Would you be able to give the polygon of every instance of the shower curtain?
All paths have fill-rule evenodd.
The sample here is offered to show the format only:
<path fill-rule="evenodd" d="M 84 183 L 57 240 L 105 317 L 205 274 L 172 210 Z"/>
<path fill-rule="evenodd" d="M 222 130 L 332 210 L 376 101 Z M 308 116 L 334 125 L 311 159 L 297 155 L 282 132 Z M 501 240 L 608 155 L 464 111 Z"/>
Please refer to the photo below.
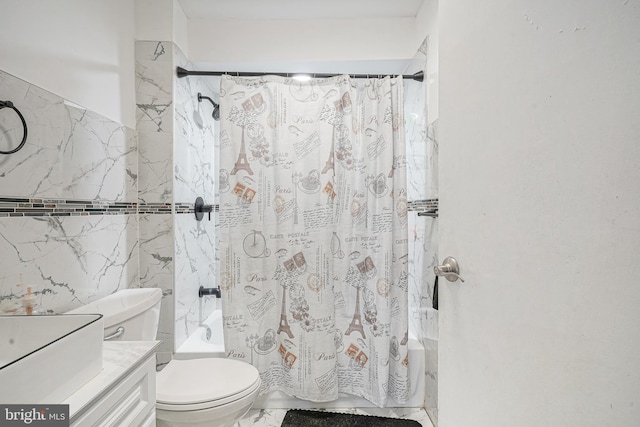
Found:
<path fill-rule="evenodd" d="M 245 78 L 222 76 L 220 100 L 221 109 L 218 237 L 225 346 L 227 357 L 256 365 L 262 380 L 261 394 L 277 390 L 298 398 L 319 402 L 337 400 L 339 392 L 360 396 L 382 407 L 390 396 L 398 403 L 406 401 L 409 394 L 407 314 L 407 222 L 406 167 L 402 107 L 402 77 L 352 81 L 347 75 L 302 82 L 278 76 Z"/>

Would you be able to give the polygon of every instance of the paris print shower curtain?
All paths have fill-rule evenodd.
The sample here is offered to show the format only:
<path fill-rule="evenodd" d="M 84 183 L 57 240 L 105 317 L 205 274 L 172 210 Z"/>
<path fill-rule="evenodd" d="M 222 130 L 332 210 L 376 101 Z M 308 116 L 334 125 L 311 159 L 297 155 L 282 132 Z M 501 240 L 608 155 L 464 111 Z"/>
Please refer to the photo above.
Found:
<path fill-rule="evenodd" d="M 401 403 L 409 397 L 407 329 L 407 223 L 406 166 L 402 106 L 402 78 L 354 80 L 346 76 L 302 81 L 276 76 L 245 78 L 222 76 L 220 97 L 221 113 L 218 236 L 226 357 L 256 365 L 262 380 L 261 393 L 278 390 L 295 397 L 318 402 L 336 400 L 340 391 L 359 396 L 384 407 L 389 396 Z"/>

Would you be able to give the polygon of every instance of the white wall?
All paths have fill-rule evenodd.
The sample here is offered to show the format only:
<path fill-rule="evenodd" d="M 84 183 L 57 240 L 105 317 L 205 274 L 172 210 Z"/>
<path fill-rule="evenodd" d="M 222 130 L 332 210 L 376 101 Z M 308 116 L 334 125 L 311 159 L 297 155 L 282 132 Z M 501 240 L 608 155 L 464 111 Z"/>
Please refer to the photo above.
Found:
<path fill-rule="evenodd" d="M 177 0 L 173 0 L 173 40 L 176 45 L 184 52 L 188 52 L 188 21 L 186 16 L 182 8 Z"/>
<path fill-rule="evenodd" d="M 440 3 L 440 253 L 457 257 L 465 283 L 443 283 L 440 292 L 439 427 L 476 426 L 637 426 L 640 419 L 640 143 L 640 2 L 587 0 L 486 0 L 448 0 Z"/>
<path fill-rule="evenodd" d="M 411 59 L 417 50 L 414 18 L 361 18 L 356 19 L 272 20 L 215 20 L 211 19 L 189 20 L 189 44 L 188 57 L 192 62 L 265 62 L 288 61 L 346 61 L 400 59 Z"/>
<path fill-rule="evenodd" d="M 134 57 L 134 5 L 130 0 L 72 0 L 58 1 L 36 0 L 3 0 L 0 6 L 0 69 L 127 126 L 135 128 Z"/>
<path fill-rule="evenodd" d="M 439 86 L 438 82 L 439 32 L 438 5 L 440 0 L 425 0 L 416 18 L 416 34 L 417 36 L 416 41 L 418 47 L 427 36 L 428 38 L 428 43 L 427 64 L 425 76 L 425 83 L 428 111 L 428 123 L 430 124 L 437 120 L 439 116 L 438 96 Z"/>
<path fill-rule="evenodd" d="M 177 0 L 135 0 L 135 21 L 136 40 L 145 41 L 170 41 L 174 43 L 182 50 L 186 52 L 188 47 L 187 36 L 187 19 L 180 5 Z"/>

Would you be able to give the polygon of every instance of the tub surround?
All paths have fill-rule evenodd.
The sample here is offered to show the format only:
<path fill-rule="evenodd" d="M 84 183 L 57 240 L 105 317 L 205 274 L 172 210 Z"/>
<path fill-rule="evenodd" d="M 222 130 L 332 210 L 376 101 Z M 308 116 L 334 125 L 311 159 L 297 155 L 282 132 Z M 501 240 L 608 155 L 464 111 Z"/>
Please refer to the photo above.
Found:
<path fill-rule="evenodd" d="M 174 358 L 179 359 L 189 359 L 205 357 L 213 357 L 222 358 L 226 357 L 224 347 L 224 343 L 222 327 L 222 309 L 217 309 L 212 312 L 198 329 L 189 336 L 175 352 Z"/>
<path fill-rule="evenodd" d="M 216 153 L 218 124 L 211 116 L 211 104 L 197 102 L 197 93 L 213 97 L 217 96 L 216 80 L 206 76 L 193 79 L 174 79 L 175 98 L 174 159 L 174 202 L 177 207 L 185 205 L 189 207 L 185 214 L 176 215 L 174 221 L 176 282 L 176 334 L 175 338 L 176 348 L 185 340 L 216 307 L 216 299 L 211 297 L 198 298 L 198 289 L 201 285 L 205 287 L 214 287 L 218 285 L 215 249 L 215 216 L 211 214 L 211 220 L 195 221 L 193 213 L 195 199 L 200 196 L 208 203 L 213 203 L 216 199 L 217 177 L 216 172 L 217 157 Z M 194 66 L 176 45 L 172 77 L 175 77 L 175 66 L 190 67 Z"/>
<path fill-rule="evenodd" d="M 435 89 L 433 82 L 437 80 L 437 73 L 433 73 L 436 57 L 432 54 L 437 47 L 431 43 L 435 38 L 426 37 L 405 72 L 409 74 L 422 70 L 428 78 L 420 85 L 405 80 L 405 111 L 407 146 L 408 200 L 438 200 L 438 127 L 437 106 L 432 102 L 436 99 L 426 89 Z M 432 308 L 434 279 L 433 267 L 438 264 L 438 220 L 427 216 L 418 216 L 415 213 L 408 215 L 409 227 L 409 258 L 408 263 L 409 285 L 409 319 L 410 327 L 420 339 L 425 350 L 425 407 L 434 420 L 437 420 L 437 375 L 438 339 L 438 312 Z"/>
<path fill-rule="evenodd" d="M 175 350 L 193 333 L 213 308 L 214 298 L 197 299 L 197 289 L 201 284 L 208 287 L 216 280 L 214 253 L 208 249 L 211 242 L 215 242 L 213 223 L 206 220 L 194 224 L 190 209 L 185 216 L 178 214 L 178 205 L 185 204 L 191 208 L 194 198 L 201 195 L 207 203 L 215 203 L 215 178 L 212 174 L 217 160 L 214 155 L 216 122 L 211 119 L 210 105 L 194 102 L 196 93 L 200 92 L 216 99 L 218 89 L 213 87 L 215 77 L 192 77 L 174 80 L 171 88 L 166 74 L 174 75 L 176 66 L 197 70 L 195 65 L 189 63 L 177 46 L 170 42 L 137 42 L 141 52 L 137 56 L 140 62 L 138 77 L 146 99 L 157 103 L 141 103 L 140 116 L 149 135 L 147 140 L 140 139 L 141 153 L 146 150 L 142 146 L 156 138 L 158 144 L 166 143 L 165 134 L 173 134 L 172 169 L 161 162 L 161 171 L 173 174 L 171 192 L 154 190 L 148 194 L 172 196 L 174 212 L 172 227 L 173 241 L 166 236 L 167 249 L 173 244 L 173 258 L 162 267 L 173 269 L 174 284 L 167 284 L 167 288 L 172 290 L 175 309 L 172 313 L 164 312 L 161 321 L 161 331 L 167 339 L 174 334 Z M 437 318 L 432 309 L 433 278 L 430 269 L 437 263 L 436 241 L 437 235 L 437 221 L 428 217 L 417 217 L 416 212 L 437 208 L 437 120 L 428 122 L 425 85 L 407 81 L 405 85 L 405 108 L 407 120 L 407 147 L 409 212 L 411 253 L 409 260 L 410 299 L 412 328 L 421 339 L 426 339 L 428 329 L 434 329 L 427 319 L 437 323 Z M 425 40 L 408 68 L 409 73 L 426 69 L 428 40 Z M 431 384 L 430 397 L 436 393 L 435 372 L 428 371 L 424 379 Z M 172 124 L 164 124 L 170 114 L 174 114 Z M 173 108 L 164 108 L 169 104 L 170 92 Z M 167 179 L 158 180 L 162 187 Z M 145 174 L 141 160 L 141 175 Z M 168 152 L 168 148 L 158 148 Z M 171 318 L 174 323 L 171 331 Z"/>
<path fill-rule="evenodd" d="M 139 135 L 139 204 L 158 207 L 158 213 L 146 210 L 140 216 L 140 282 L 143 287 L 160 287 L 164 293 L 158 338 L 164 340 L 158 359 L 160 363 L 169 362 L 173 351 L 194 331 L 216 304 L 211 298 L 198 299 L 198 286 L 212 287 L 216 284 L 215 239 L 215 221 L 195 221 L 193 214 L 193 203 L 198 196 L 210 201 L 214 200 L 216 126 L 207 105 L 198 104 L 196 93 L 210 94 L 214 93 L 211 78 L 175 79 L 175 67 L 193 67 L 176 44 L 166 41 L 137 41 L 136 46 L 137 123 Z"/>

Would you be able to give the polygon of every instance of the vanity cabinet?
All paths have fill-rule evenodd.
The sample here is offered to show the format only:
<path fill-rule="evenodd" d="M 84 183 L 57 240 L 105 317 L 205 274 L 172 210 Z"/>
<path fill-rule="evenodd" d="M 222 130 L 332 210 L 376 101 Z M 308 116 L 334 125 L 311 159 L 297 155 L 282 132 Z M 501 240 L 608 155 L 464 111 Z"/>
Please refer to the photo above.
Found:
<path fill-rule="evenodd" d="M 82 387 L 64 403 L 70 403 L 70 426 L 75 427 L 122 427 L 155 426 L 156 382 L 156 364 L 154 348 L 156 343 L 149 343 L 146 349 L 137 342 L 131 342 L 132 348 L 126 348 L 126 342 L 111 343 L 105 342 L 105 353 L 103 371 L 95 378 Z"/>

